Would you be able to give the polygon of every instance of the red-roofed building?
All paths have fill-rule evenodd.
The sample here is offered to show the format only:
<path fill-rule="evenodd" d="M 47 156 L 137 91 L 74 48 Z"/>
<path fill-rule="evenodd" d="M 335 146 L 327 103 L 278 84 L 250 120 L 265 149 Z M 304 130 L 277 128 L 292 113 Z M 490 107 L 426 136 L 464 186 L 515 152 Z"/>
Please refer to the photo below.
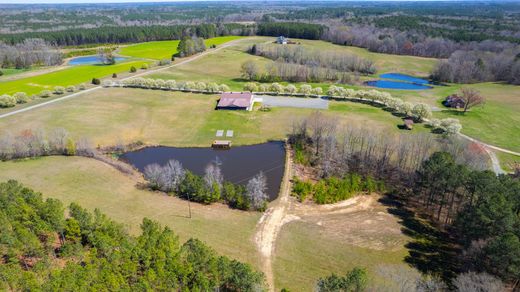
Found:
<path fill-rule="evenodd" d="M 217 105 L 217 109 L 240 110 L 246 110 L 251 111 L 253 107 L 254 98 L 252 93 L 246 92 L 248 93 L 242 92 L 226 92 L 221 94 L 220 98 Z"/>

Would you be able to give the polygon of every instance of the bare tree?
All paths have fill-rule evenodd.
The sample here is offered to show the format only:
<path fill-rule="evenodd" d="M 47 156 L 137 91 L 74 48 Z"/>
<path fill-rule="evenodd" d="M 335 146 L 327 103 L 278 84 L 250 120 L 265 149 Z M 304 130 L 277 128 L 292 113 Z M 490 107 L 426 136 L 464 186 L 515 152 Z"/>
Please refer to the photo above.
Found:
<path fill-rule="evenodd" d="M 147 165 L 144 169 L 144 175 L 146 179 L 149 183 L 150 187 L 157 190 L 162 188 L 161 181 L 162 171 L 162 167 L 158 164 L 154 163 L 154 164 Z"/>
<path fill-rule="evenodd" d="M 464 101 L 464 108 L 463 112 L 465 113 L 471 108 L 479 105 L 483 105 L 485 103 L 485 99 L 478 90 L 472 89 L 474 88 L 465 87 L 460 90 L 460 95 L 459 93 L 460 98 Z"/>
<path fill-rule="evenodd" d="M 322 141 L 323 137 L 331 135 L 335 133 L 336 129 L 337 121 L 333 118 L 326 116 L 318 111 L 316 111 L 310 115 L 307 120 L 307 126 L 310 131 L 312 140 L 315 145 L 316 150 L 314 155 L 319 155 L 320 148 Z"/>
<path fill-rule="evenodd" d="M 213 191 L 214 186 L 216 186 L 221 189 L 222 187 L 223 180 L 223 176 L 220 168 L 217 164 L 212 162 L 206 166 L 204 180 L 208 188 L 212 189 Z"/>
<path fill-rule="evenodd" d="M 182 164 L 178 161 L 173 159 L 168 161 L 166 165 L 162 167 L 161 172 L 160 179 L 160 185 L 162 186 L 162 190 L 166 192 L 176 191 L 178 187 L 184 178 L 185 174 L 185 170 L 183 169 Z"/>
<path fill-rule="evenodd" d="M 259 70 L 258 66 L 255 62 L 250 60 L 245 62 L 241 65 L 241 72 L 243 77 L 249 80 L 254 80 L 257 75 L 259 74 Z"/>
<path fill-rule="evenodd" d="M 486 273 L 467 272 L 459 275 L 457 277 L 453 282 L 453 284 L 459 292 L 501 292 L 506 290 L 501 280 L 494 277 Z"/>
<path fill-rule="evenodd" d="M 267 200 L 268 196 L 266 192 L 267 187 L 267 183 L 265 175 L 261 172 L 249 180 L 246 187 L 247 191 L 247 195 L 252 205 L 253 209 L 260 210 L 264 208 Z"/>

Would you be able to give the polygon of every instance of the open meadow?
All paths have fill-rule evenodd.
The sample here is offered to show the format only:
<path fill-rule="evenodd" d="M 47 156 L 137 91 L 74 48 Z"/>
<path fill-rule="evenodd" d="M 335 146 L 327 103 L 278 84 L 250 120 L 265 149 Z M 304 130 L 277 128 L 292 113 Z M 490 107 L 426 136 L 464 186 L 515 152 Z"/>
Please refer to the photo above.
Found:
<path fill-rule="evenodd" d="M 487 143 L 515 151 L 520 151 L 520 135 L 516 135 L 519 131 L 520 91 L 517 86 L 494 83 L 480 83 L 467 86 L 478 89 L 487 98 L 485 106 L 475 108 L 464 115 L 458 112 L 444 108 L 441 103 L 446 96 L 456 93 L 462 85 L 452 84 L 445 86 L 437 86 L 429 90 L 408 90 L 378 89 L 389 93 L 404 100 L 416 103 L 420 102 L 429 104 L 435 108 L 434 117 L 439 118 L 453 117 L 459 119 L 463 126 L 463 133 Z M 230 86 L 232 90 L 240 91 L 246 82 L 241 75 L 241 64 L 249 60 L 255 61 L 262 70 L 266 64 L 274 62 L 265 58 L 251 55 L 246 52 L 249 47 L 256 43 L 272 42 L 274 38 L 252 37 L 240 43 L 171 70 L 166 70 L 156 74 L 151 74 L 150 77 L 164 79 L 174 79 L 178 81 L 196 81 L 224 83 Z M 362 78 L 362 80 L 368 80 L 376 78 L 380 73 L 397 72 L 423 77 L 428 76 L 437 59 L 408 56 L 402 56 L 374 53 L 370 52 L 365 49 L 336 45 L 321 41 L 296 40 L 306 47 L 348 52 L 367 58 L 375 62 L 378 72 L 375 76 Z M 314 83 L 313 86 L 321 86 L 325 91 L 330 84 L 324 83 Z M 354 86 L 345 86 L 357 89 L 371 89 L 371 87 L 356 85 Z"/>
<path fill-rule="evenodd" d="M 153 90 L 108 88 L 91 92 L 42 108 L 2 119 L 0 131 L 15 134 L 27 129 L 35 130 L 40 129 L 50 131 L 56 128 L 65 128 L 76 139 L 86 137 L 96 145 L 109 146 L 119 143 L 129 143 L 140 141 L 152 145 L 191 146 L 209 146 L 214 139 L 216 131 L 220 129 L 232 129 L 235 134 L 233 141 L 235 145 L 262 143 L 269 140 L 283 140 L 291 129 L 293 123 L 313 112 L 313 109 L 279 108 L 272 108 L 270 112 L 214 111 L 219 95 L 197 94 Z M 364 127 L 376 128 L 398 133 L 397 125 L 401 123 L 400 119 L 378 108 L 359 103 L 331 102 L 330 110 L 325 112 L 336 117 L 341 125 L 354 125 L 362 122 Z"/>
<path fill-rule="evenodd" d="M 167 59 L 171 59 L 173 55 L 177 54 L 177 48 L 180 41 L 178 40 L 173 40 L 171 41 L 158 41 L 142 43 L 130 45 L 123 47 L 116 52 L 121 55 L 139 58 L 157 60 Z M 235 40 L 241 38 L 238 36 L 227 36 L 223 37 L 219 37 L 207 39 L 204 42 L 207 48 L 208 48 L 214 45 L 217 46 L 230 41 Z"/>

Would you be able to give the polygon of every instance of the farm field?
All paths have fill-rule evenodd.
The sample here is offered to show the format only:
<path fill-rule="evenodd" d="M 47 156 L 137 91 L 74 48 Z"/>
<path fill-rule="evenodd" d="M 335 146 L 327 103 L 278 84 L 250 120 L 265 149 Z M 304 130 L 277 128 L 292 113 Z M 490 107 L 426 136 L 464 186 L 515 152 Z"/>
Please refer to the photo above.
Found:
<path fill-rule="evenodd" d="M 11 81 L 4 82 L 0 82 L 0 94 L 13 94 L 17 92 L 24 92 L 28 94 L 35 94 L 40 92 L 45 89 L 51 89 L 56 86 L 61 86 L 76 85 L 85 82 L 90 82 L 92 78 L 102 78 L 110 75 L 113 73 L 128 72 L 132 66 L 134 66 L 139 69 L 144 62 L 142 61 L 130 61 L 108 66 L 104 65 L 89 65 L 69 67 L 65 69 L 49 73 Z"/>
<path fill-rule="evenodd" d="M 180 41 L 178 40 L 174 40 L 170 41 L 158 41 L 142 43 L 126 46 L 121 48 L 118 52 L 121 55 L 139 58 L 158 60 L 165 59 L 171 59 L 172 55 L 176 54 L 178 45 Z M 223 37 L 218 37 L 204 40 L 207 48 L 213 45 L 217 46 L 230 41 L 235 40 L 241 38 L 237 36 L 227 36 Z"/>
<path fill-rule="evenodd" d="M 118 89 L 112 88 L 94 91 L 53 105 L 3 119 L 0 125 L 0 130 L 9 131 L 14 134 L 27 129 L 39 129 L 50 130 L 60 127 L 67 129 L 75 138 L 87 137 L 96 145 L 106 146 L 121 142 L 128 143 L 139 141 L 154 145 L 195 146 L 207 146 L 214 140 L 216 129 L 231 129 L 235 131 L 234 145 L 260 143 L 273 139 L 283 139 L 290 130 L 293 122 L 311 113 L 312 109 L 274 108 L 269 112 L 214 111 L 218 95 L 195 94 L 136 89 Z M 357 124 L 362 121 L 363 126 L 387 130 L 398 134 L 397 124 L 402 123 L 400 119 L 380 109 L 359 103 L 331 102 L 330 109 L 326 114 L 334 114 L 342 124 Z"/>

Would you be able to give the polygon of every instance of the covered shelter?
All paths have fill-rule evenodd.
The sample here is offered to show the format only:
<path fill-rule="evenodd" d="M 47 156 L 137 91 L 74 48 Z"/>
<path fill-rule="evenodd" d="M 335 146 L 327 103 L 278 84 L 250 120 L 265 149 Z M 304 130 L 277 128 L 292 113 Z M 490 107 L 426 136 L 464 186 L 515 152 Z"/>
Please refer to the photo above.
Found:
<path fill-rule="evenodd" d="M 252 111 L 254 101 L 253 94 L 249 92 L 226 92 L 221 94 L 220 98 L 217 105 L 217 109 L 240 110 L 245 110 Z"/>

